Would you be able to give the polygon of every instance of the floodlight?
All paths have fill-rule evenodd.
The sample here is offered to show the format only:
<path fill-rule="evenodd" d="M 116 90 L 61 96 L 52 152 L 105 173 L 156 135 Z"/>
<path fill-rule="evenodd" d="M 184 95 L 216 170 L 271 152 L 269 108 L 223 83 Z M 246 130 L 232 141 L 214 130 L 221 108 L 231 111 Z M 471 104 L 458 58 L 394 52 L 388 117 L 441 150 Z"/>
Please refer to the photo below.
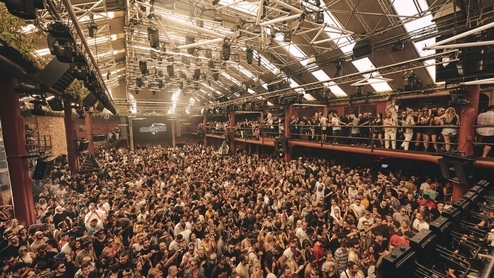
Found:
<path fill-rule="evenodd" d="M 342 59 L 338 60 L 337 60 L 335 64 L 336 70 L 336 72 L 334 76 L 335 78 L 338 77 L 342 76 L 343 74 L 343 66 L 344 60 Z"/>
<path fill-rule="evenodd" d="M 168 65 L 167 68 L 167 72 L 169 76 L 170 77 L 174 77 L 174 66 L 172 65 Z"/>
<path fill-rule="evenodd" d="M 143 75 L 147 74 L 148 71 L 147 66 L 147 62 L 143 60 L 139 61 L 139 68 L 141 72 Z"/>
<path fill-rule="evenodd" d="M 229 39 L 225 39 L 223 44 L 222 47 L 222 54 L 223 60 L 228 60 L 230 59 L 231 49 L 230 41 Z"/>
<path fill-rule="evenodd" d="M 159 31 L 154 27 L 153 26 L 149 26 L 147 29 L 148 33 L 148 39 L 151 47 L 157 49 L 159 48 Z"/>
<path fill-rule="evenodd" d="M 158 80 L 158 88 L 162 89 L 164 85 L 163 80 Z"/>
<path fill-rule="evenodd" d="M 140 78 L 136 78 L 136 86 L 140 88 L 141 87 L 143 86 L 143 80 Z"/>
<path fill-rule="evenodd" d="M 201 72 L 200 69 L 195 69 L 194 71 L 193 78 L 195 81 L 196 79 L 196 81 L 200 79 Z"/>
<path fill-rule="evenodd" d="M 195 42 L 195 37 L 191 36 L 186 36 L 185 40 L 185 44 L 187 45 L 196 43 Z M 194 54 L 196 50 L 194 47 L 191 47 L 187 48 L 187 50 L 188 54 L 193 55 L 194 55 Z"/>
<path fill-rule="evenodd" d="M 253 60 L 253 50 L 251 48 L 247 48 L 246 51 L 246 59 L 248 64 L 252 64 Z"/>
<path fill-rule="evenodd" d="M 214 81 L 218 81 L 219 79 L 219 72 L 213 72 L 213 77 Z"/>
<path fill-rule="evenodd" d="M 96 32 L 98 28 L 98 26 L 93 22 L 88 25 L 89 37 L 94 38 L 96 36 Z"/>
<path fill-rule="evenodd" d="M 72 35 L 69 27 L 59 22 L 56 22 L 48 25 L 48 31 L 49 33 L 47 37 L 48 46 L 51 54 L 56 56 L 59 62 L 65 63 L 69 63 L 74 62 L 74 60 L 77 55 L 77 48 L 76 43 Z"/>

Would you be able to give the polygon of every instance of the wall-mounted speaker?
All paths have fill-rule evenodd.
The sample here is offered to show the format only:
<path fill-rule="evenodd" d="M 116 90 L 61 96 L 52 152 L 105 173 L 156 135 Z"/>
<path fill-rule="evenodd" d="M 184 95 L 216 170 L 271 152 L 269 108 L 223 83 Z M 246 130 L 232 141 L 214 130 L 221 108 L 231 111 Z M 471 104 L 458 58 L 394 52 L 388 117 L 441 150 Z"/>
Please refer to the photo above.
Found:
<path fill-rule="evenodd" d="M 34 171 L 32 175 L 32 179 L 35 180 L 41 180 L 45 179 L 50 172 L 53 166 L 55 157 L 45 157 L 43 158 L 39 158 L 36 162 L 35 170 Z"/>
<path fill-rule="evenodd" d="M 86 107 L 93 107 L 96 103 L 98 100 L 96 96 L 92 93 L 89 93 L 83 100 L 83 106 Z"/>
<path fill-rule="evenodd" d="M 413 250 L 415 252 L 415 256 L 418 262 L 427 267 L 431 267 L 428 263 L 433 263 L 436 261 L 434 255 L 438 252 L 435 252 L 436 242 L 436 235 L 432 231 L 428 230 L 422 229 L 410 239 L 410 246 Z"/>
<path fill-rule="evenodd" d="M 384 257 L 382 261 L 382 265 L 378 269 L 378 277 L 391 277 L 410 278 L 414 277 L 415 257 L 415 253 L 410 247 L 402 246 L 400 247 L 394 248 L 392 252 Z"/>

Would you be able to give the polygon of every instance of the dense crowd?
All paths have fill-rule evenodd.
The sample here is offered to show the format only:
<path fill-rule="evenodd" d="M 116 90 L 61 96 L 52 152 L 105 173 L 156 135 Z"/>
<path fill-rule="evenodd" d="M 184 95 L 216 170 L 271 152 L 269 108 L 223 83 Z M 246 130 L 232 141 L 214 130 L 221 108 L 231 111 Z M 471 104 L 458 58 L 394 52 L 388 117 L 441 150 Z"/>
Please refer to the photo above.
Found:
<path fill-rule="evenodd" d="M 430 177 L 406 176 L 401 173 L 382 173 L 316 158 L 302 158 L 286 162 L 275 158 L 252 155 L 216 156 L 212 149 L 199 146 L 187 146 L 183 148 L 146 147 L 133 151 L 126 149 L 98 150 L 97 157 L 103 170 L 100 174 L 70 176 L 65 163 L 57 166 L 43 185 L 36 187 L 35 203 L 39 223 L 25 228 L 14 219 L 4 223 L 0 255 L 3 264 L 0 277 L 85 277 L 180 277 L 207 278 L 248 277 L 307 277 L 354 278 L 379 277 L 382 258 L 398 245 L 406 245 L 414 232 L 424 228 L 449 205 L 453 186 Z"/>

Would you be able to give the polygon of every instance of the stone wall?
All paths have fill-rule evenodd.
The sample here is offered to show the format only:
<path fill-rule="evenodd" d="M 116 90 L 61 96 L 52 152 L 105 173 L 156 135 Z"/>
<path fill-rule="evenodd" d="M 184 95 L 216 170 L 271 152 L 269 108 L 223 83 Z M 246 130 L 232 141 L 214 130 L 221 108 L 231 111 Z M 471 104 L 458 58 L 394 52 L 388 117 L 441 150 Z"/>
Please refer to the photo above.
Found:
<path fill-rule="evenodd" d="M 47 116 L 25 116 L 24 119 L 26 125 L 27 123 L 30 127 L 35 129 L 33 136 L 38 136 L 38 133 L 41 138 L 45 135 L 51 135 L 52 152 L 52 156 L 56 156 L 67 153 L 67 144 L 66 139 L 64 119 L 63 117 Z"/>

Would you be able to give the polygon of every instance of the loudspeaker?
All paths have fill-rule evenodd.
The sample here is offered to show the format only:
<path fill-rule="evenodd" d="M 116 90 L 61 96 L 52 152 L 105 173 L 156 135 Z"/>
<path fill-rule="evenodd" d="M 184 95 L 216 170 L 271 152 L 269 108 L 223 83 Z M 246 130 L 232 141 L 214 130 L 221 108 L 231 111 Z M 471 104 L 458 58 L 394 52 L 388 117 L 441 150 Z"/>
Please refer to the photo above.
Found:
<path fill-rule="evenodd" d="M 103 112 L 104 108 L 105 108 L 103 104 L 101 102 L 97 102 L 95 109 L 99 112 Z"/>
<path fill-rule="evenodd" d="M 367 40 L 362 40 L 355 43 L 353 50 L 353 58 L 355 59 L 366 56 L 370 55 L 372 52 L 372 48 L 370 42 L 370 40 L 366 39 Z"/>
<path fill-rule="evenodd" d="M 46 157 L 44 158 L 39 158 L 36 163 L 35 169 L 32 175 L 32 179 L 35 180 L 42 180 L 46 178 L 54 164 L 54 157 Z"/>
<path fill-rule="evenodd" d="M 288 152 L 288 139 L 286 138 L 275 138 L 275 149 L 278 151 Z"/>
<path fill-rule="evenodd" d="M 450 207 L 444 211 L 442 215 L 452 221 L 452 223 L 454 226 L 458 226 L 460 224 L 461 220 L 461 216 L 462 212 L 461 209 L 454 207 Z"/>
<path fill-rule="evenodd" d="M 78 148 L 79 152 L 86 151 L 88 149 L 89 141 L 85 140 L 81 140 L 79 143 L 79 147 Z"/>
<path fill-rule="evenodd" d="M 64 111 L 64 108 L 63 103 L 60 99 L 56 98 L 54 98 L 47 101 L 47 102 L 50 107 L 52 111 Z"/>
<path fill-rule="evenodd" d="M 391 277 L 410 278 L 414 277 L 415 256 L 415 252 L 409 247 L 404 246 L 400 246 L 393 249 L 391 253 L 385 256 L 382 261 L 382 265 L 378 269 L 378 274 L 385 274 L 385 276 L 377 276 L 380 277 Z"/>
<path fill-rule="evenodd" d="M 473 164 L 474 160 L 467 158 L 458 156 L 448 155 L 443 155 L 443 157 L 438 160 L 441 172 L 444 178 L 450 181 L 464 185 L 473 186 L 475 182 L 474 179 L 474 168 Z"/>
<path fill-rule="evenodd" d="M 83 100 L 83 106 L 86 107 L 93 107 L 96 103 L 98 100 L 96 96 L 92 93 L 89 93 Z"/>
<path fill-rule="evenodd" d="M 93 141 L 105 141 L 106 136 L 103 134 L 94 134 L 93 137 Z"/>
<path fill-rule="evenodd" d="M 466 193 L 462 196 L 462 200 L 463 199 L 469 200 L 471 205 L 470 208 L 471 210 L 471 206 L 477 204 L 477 202 L 479 198 L 478 194 L 477 194 L 474 192 L 470 191 Z"/>
<path fill-rule="evenodd" d="M 67 88 L 75 79 L 75 75 L 71 71 L 71 63 L 63 63 L 59 62 L 55 56 L 35 77 L 36 80 L 45 85 L 52 91 L 59 94 L 63 94 Z"/>
<path fill-rule="evenodd" d="M 436 261 L 434 257 L 436 244 L 436 235 L 432 231 L 423 229 L 418 232 L 415 236 L 410 239 L 410 246 L 415 253 L 415 256 L 418 262 L 427 267 L 429 267 L 428 263 L 433 263 Z"/>
<path fill-rule="evenodd" d="M 442 246 L 444 246 L 450 243 L 450 232 L 453 225 L 452 226 L 453 221 L 447 218 L 448 217 L 440 216 L 431 223 L 430 222 L 429 229 L 436 235 L 437 239 L 437 243 Z"/>

